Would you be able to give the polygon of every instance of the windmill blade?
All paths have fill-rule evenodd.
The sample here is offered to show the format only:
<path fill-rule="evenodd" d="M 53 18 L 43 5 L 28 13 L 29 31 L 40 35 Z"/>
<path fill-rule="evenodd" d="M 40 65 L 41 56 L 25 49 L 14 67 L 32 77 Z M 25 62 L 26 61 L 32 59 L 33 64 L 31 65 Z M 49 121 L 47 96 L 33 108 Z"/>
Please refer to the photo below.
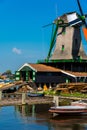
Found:
<path fill-rule="evenodd" d="M 84 16 L 84 14 L 80 4 L 79 0 L 77 0 L 77 1 L 79 8 L 81 15 Z"/>
<path fill-rule="evenodd" d="M 66 27 L 63 27 L 61 32 L 56 35 L 58 36 L 62 34 L 65 33 Z"/>
<path fill-rule="evenodd" d="M 44 28 L 48 26 L 50 26 L 54 24 L 55 23 L 52 23 L 42 26 Z"/>
<path fill-rule="evenodd" d="M 69 25 L 66 23 L 61 23 L 57 25 L 60 27 L 67 27 Z M 54 23 L 52 23 L 42 26 L 44 28 L 55 24 L 56 26 L 56 23 L 52 22 Z"/>
<path fill-rule="evenodd" d="M 87 29 L 87 24 L 85 18 L 85 16 L 81 7 L 79 0 L 77 0 L 78 5 L 81 15 L 81 19 Z"/>
<path fill-rule="evenodd" d="M 87 40 L 87 28 L 82 28 L 84 35 L 86 42 Z"/>
<path fill-rule="evenodd" d="M 87 14 L 85 14 L 85 17 L 87 17 Z"/>
<path fill-rule="evenodd" d="M 52 35 L 50 46 L 47 58 L 49 61 L 49 59 L 51 55 L 52 50 L 55 43 L 56 33 L 57 35 L 58 25 L 60 24 L 57 23 L 56 27 L 53 33 L 53 37 Z"/>
<path fill-rule="evenodd" d="M 87 48 L 87 41 L 85 37 L 84 38 L 83 27 L 80 28 L 82 28 L 81 31 L 81 38 L 83 46 L 85 53 L 87 53 L 87 50 L 86 52 Z"/>

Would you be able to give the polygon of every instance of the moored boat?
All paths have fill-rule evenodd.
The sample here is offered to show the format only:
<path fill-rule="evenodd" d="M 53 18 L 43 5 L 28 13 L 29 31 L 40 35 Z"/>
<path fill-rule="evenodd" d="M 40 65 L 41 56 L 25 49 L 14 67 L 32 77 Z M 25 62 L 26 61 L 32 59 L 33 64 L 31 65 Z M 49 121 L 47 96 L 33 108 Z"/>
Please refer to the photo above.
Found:
<path fill-rule="evenodd" d="M 56 106 L 52 107 L 49 109 L 49 112 L 53 113 L 62 114 L 74 114 L 87 113 L 87 107 L 83 106 L 59 106 L 55 107 Z"/>
<path fill-rule="evenodd" d="M 43 97 L 44 95 L 44 93 L 28 93 L 28 96 L 31 97 Z"/>

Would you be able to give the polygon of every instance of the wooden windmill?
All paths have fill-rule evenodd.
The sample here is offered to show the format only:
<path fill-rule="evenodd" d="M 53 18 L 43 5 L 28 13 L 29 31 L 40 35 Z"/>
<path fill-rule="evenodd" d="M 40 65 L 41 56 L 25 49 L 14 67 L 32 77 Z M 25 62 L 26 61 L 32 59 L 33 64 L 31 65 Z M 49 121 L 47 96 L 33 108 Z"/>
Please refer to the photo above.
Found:
<path fill-rule="evenodd" d="M 83 48 L 82 40 L 81 35 L 81 29 L 80 31 L 81 27 L 84 33 L 85 38 L 87 41 L 87 26 L 86 19 L 87 15 L 83 13 L 79 0 L 77 0 L 78 5 L 80 12 L 80 14 L 79 14 L 75 12 L 68 13 L 63 15 L 64 16 L 59 17 L 55 20 L 54 20 L 53 24 L 55 24 L 56 25 L 54 31 L 52 32 L 52 36 L 51 41 L 50 48 L 48 53 L 47 60 L 52 60 L 50 61 L 59 60 L 73 60 L 77 61 L 82 60 L 87 60 L 87 57 Z"/>

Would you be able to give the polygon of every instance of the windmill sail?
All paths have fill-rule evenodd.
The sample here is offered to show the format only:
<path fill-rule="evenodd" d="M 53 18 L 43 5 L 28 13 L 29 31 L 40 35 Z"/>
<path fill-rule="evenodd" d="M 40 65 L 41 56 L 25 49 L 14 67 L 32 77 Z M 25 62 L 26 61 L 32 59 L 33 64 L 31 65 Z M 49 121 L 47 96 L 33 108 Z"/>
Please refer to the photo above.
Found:
<path fill-rule="evenodd" d="M 83 28 L 84 38 L 85 36 L 86 42 L 87 40 L 87 28 Z"/>
<path fill-rule="evenodd" d="M 82 20 L 83 24 L 84 22 L 85 28 L 82 29 L 84 34 L 84 36 L 87 42 L 87 24 L 86 19 L 87 15 L 84 15 L 82 8 L 80 4 L 79 0 L 77 0 L 77 2 L 81 16 L 80 16 Z"/>

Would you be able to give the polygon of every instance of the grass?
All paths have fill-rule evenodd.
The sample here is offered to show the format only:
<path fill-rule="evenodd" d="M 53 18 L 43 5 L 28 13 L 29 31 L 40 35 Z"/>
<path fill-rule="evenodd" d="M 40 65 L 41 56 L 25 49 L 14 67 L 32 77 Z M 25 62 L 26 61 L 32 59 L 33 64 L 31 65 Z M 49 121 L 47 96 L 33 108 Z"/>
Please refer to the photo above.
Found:
<path fill-rule="evenodd" d="M 45 93 L 43 94 L 48 95 L 55 95 L 55 91 L 51 90 L 47 90 L 43 92 Z"/>
<path fill-rule="evenodd" d="M 68 97 L 72 97 L 83 98 L 87 98 L 87 94 L 84 94 L 79 92 L 75 92 L 73 93 L 66 93 L 68 94 L 64 93 L 61 93 L 60 96 Z"/>
<path fill-rule="evenodd" d="M 56 93 L 56 92 L 52 90 L 51 90 L 44 91 L 44 94 L 47 95 L 52 95 L 53 96 L 54 95 L 67 97 L 72 97 L 83 98 L 87 98 L 87 94 L 84 94 L 79 92 L 67 93 Z"/>

